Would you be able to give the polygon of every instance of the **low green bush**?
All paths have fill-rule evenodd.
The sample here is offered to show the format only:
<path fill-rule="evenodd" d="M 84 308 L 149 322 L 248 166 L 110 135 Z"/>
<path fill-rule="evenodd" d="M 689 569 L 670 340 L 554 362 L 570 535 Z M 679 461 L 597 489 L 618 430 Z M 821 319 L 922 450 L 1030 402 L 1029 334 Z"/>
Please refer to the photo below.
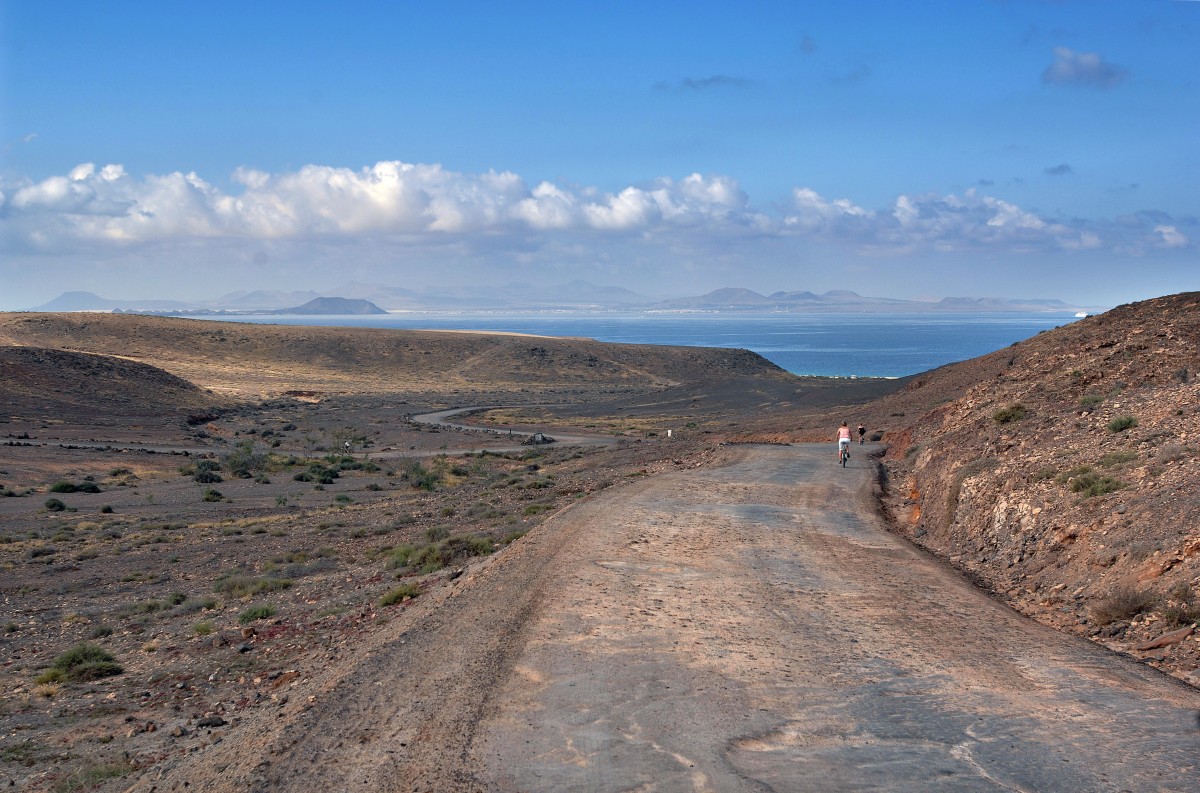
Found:
<path fill-rule="evenodd" d="M 99 646 L 86 643 L 80 643 L 57 657 L 48 671 L 38 678 L 38 682 L 60 682 L 64 680 L 74 682 L 85 682 L 123 673 L 123 668 L 116 662 L 113 655 Z"/>
<path fill-rule="evenodd" d="M 245 625 L 251 622 L 272 617 L 276 612 L 275 608 L 267 604 L 260 604 L 248 608 L 239 613 L 238 618 L 239 624 Z"/>
<path fill-rule="evenodd" d="M 998 410 L 993 413 L 993 420 L 1000 424 L 1010 423 L 1025 418 L 1028 414 L 1028 409 L 1020 403 L 1017 403 Z"/>
<path fill-rule="evenodd" d="M 286 589 L 292 585 L 292 581 L 286 578 L 252 577 L 241 575 L 230 575 L 218 579 L 214 586 L 215 592 L 237 598 L 248 597 L 268 592 Z"/>
<path fill-rule="evenodd" d="M 1109 432 L 1115 434 L 1138 426 L 1138 420 L 1133 415 L 1123 415 L 1115 418 L 1108 422 L 1107 427 Z"/>
<path fill-rule="evenodd" d="M 380 601 L 380 605 L 384 607 L 394 605 L 403 601 L 403 600 L 417 597 L 421 592 L 420 586 L 414 582 L 402 585 L 390 591 L 383 596 Z"/>
<path fill-rule="evenodd" d="M 1121 450 L 1121 451 L 1110 453 L 1105 455 L 1100 459 L 1099 464 L 1104 467 L 1113 467 L 1133 460 L 1137 458 L 1137 454 L 1130 450 Z"/>
<path fill-rule="evenodd" d="M 1070 490 L 1075 493 L 1079 493 L 1085 497 L 1093 497 L 1107 494 L 1125 487 L 1125 483 L 1108 476 L 1101 476 L 1093 474 L 1085 474 L 1072 479 L 1070 483 Z"/>

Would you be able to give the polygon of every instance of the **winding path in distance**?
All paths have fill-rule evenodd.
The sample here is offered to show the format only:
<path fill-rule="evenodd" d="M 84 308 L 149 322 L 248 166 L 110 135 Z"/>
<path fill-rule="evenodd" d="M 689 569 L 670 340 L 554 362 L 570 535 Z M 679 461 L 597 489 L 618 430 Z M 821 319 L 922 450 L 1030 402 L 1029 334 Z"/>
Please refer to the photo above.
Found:
<path fill-rule="evenodd" d="M 455 408 L 429 413 L 413 415 L 409 418 L 413 423 L 430 425 L 463 431 L 493 434 L 499 436 L 528 438 L 536 433 L 524 430 L 456 423 L 448 420 L 457 416 L 468 415 L 510 406 L 477 406 Z M 546 434 L 553 438 L 555 444 L 562 446 L 606 446 L 616 443 L 616 438 L 610 436 L 565 434 L 556 431 Z M 490 451 L 510 451 L 521 447 L 492 447 Z M 518 407 L 536 407 L 522 404 Z"/>
<path fill-rule="evenodd" d="M 875 511 L 876 468 L 858 447 L 848 468 L 837 467 L 832 445 L 733 447 L 720 467 L 676 471 L 630 483 L 562 512 L 437 595 L 431 592 L 325 677 L 308 704 L 239 725 L 242 735 L 164 770 L 155 790 L 187 790 L 597 791 L 1196 791 L 1200 770 L 1200 691 L 1079 638 L 1058 634 L 993 601 L 949 570 L 886 531 Z"/>

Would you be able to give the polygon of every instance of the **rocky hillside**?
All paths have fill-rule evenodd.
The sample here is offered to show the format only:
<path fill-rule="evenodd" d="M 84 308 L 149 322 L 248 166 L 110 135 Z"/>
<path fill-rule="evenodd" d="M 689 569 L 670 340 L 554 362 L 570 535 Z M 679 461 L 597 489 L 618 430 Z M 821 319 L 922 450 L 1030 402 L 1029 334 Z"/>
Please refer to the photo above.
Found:
<path fill-rule="evenodd" d="M 114 416 L 174 416 L 195 411 L 201 411 L 220 405 L 220 400 L 189 382 L 152 366 L 116 357 L 33 347 L 0 346 L 0 402 L 3 406 L 0 423 L 5 423 L 13 416 L 52 416 L 60 420 L 66 416 L 87 416 L 90 422 L 99 424 Z"/>
<path fill-rule="evenodd" d="M 757 355 L 746 350 L 611 344 L 578 338 L 554 338 L 523 335 L 249 324 L 128 315 L 0 313 L 0 344 L 117 356 L 151 365 L 219 394 L 253 398 L 274 396 L 288 392 L 462 393 L 458 404 L 470 404 L 473 393 L 524 393 L 526 401 L 555 394 L 596 396 L 653 393 L 686 385 L 704 392 L 723 383 L 752 381 L 755 388 L 779 395 L 791 395 L 797 379 Z"/>
<path fill-rule="evenodd" d="M 1200 684 L 1200 637 L 1192 633 L 1200 605 L 1200 491 L 1200 293 L 1185 293 L 1121 307 L 1043 334 L 990 355 L 929 373 L 873 406 L 880 423 L 893 423 L 887 460 L 893 516 L 903 532 L 968 573 L 1022 611 L 1050 625 L 1086 635 Z"/>

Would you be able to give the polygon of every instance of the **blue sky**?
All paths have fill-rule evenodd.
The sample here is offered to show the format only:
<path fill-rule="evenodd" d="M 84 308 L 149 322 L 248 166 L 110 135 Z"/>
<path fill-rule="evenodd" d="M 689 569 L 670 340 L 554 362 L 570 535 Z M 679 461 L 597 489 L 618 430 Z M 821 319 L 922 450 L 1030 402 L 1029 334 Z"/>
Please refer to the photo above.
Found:
<path fill-rule="evenodd" d="M 1057 297 L 1080 303 L 1110 304 L 1199 287 L 1200 147 L 1200 3 L 1187 0 L 884 3 L 346 3 L 313 8 L 281 3 L 3 2 L 0 9 L 0 310 L 28 307 L 75 288 L 113 297 L 204 299 L 242 288 L 333 289 L 348 280 L 404 286 L 586 280 L 656 295 L 694 294 L 725 285 L 764 291 L 850 289 L 872 295 Z"/>

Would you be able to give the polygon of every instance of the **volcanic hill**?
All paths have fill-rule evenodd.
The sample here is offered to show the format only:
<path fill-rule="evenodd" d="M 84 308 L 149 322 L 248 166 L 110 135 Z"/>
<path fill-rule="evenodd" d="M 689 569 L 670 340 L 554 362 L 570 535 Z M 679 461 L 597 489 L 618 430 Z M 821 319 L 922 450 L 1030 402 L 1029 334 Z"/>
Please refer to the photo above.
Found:
<path fill-rule="evenodd" d="M 1195 593 L 1200 583 L 1200 431 L 1200 293 L 1185 293 L 1123 306 L 1042 334 L 989 355 L 922 374 L 904 389 L 871 405 L 874 425 L 889 427 L 886 468 L 891 496 L 889 506 L 900 532 L 945 558 L 1023 612 L 1047 624 L 1087 636 L 1200 684 L 1200 639 L 1191 632 L 1200 612 Z"/>

